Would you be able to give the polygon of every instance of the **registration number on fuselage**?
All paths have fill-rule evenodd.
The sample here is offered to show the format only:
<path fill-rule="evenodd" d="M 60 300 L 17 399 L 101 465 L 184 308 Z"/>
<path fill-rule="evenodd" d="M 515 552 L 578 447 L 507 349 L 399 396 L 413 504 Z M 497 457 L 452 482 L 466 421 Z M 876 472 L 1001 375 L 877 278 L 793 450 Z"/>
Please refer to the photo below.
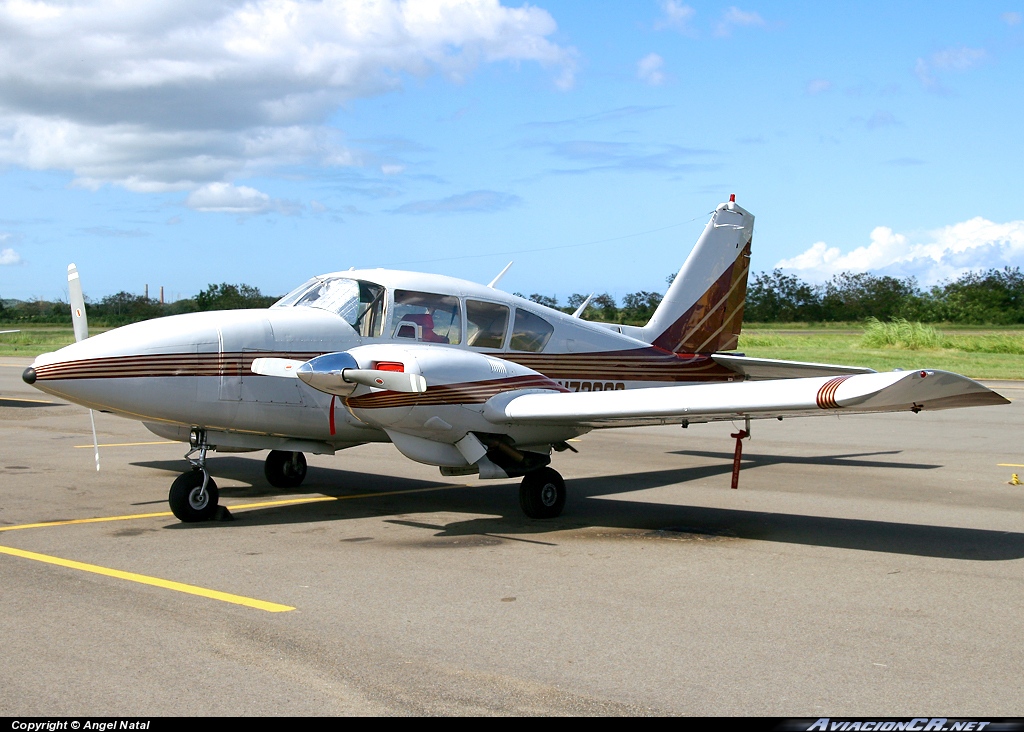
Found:
<path fill-rule="evenodd" d="M 626 388 L 623 382 L 605 382 L 583 381 L 558 380 L 558 383 L 570 391 L 575 392 L 605 391 L 624 390 Z"/>

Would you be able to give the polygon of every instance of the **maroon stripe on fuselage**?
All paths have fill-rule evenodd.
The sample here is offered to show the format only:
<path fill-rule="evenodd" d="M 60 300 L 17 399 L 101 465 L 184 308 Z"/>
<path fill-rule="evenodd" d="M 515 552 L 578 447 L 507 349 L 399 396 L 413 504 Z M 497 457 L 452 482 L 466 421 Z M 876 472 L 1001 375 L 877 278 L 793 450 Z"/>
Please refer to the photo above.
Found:
<path fill-rule="evenodd" d="M 652 347 L 621 351 L 559 354 L 508 353 L 491 353 L 487 355 L 514 362 L 538 372 L 549 379 L 595 381 L 674 382 L 711 382 L 737 379 L 736 373 L 716 363 L 708 354 L 676 354 Z M 247 351 L 223 353 L 214 352 L 162 354 L 110 357 L 63 362 L 40 366 L 35 369 L 38 380 L 95 379 L 192 376 L 238 376 L 257 377 L 249 370 L 255 358 L 284 358 L 305 361 L 323 354 L 319 352 L 293 352 Z"/>
<path fill-rule="evenodd" d="M 494 396 L 502 392 L 525 389 L 544 389 L 562 392 L 569 391 L 548 378 L 538 375 L 442 385 L 430 385 L 425 393 L 404 393 L 388 391 L 376 392 L 347 399 L 348 407 L 356 409 L 371 409 L 414 406 L 466 404 L 482 404 Z"/>
<path fill-rule="evenodd" d="M 292 359 L 306 361 L 322 354 L 322 352 L 266 352 L 247 351 L 229 353 L 207 352 L 191 354 L 155 354 L 151 355 L 111 357 L 63 362 L 36 367 L 37 380 L 96 379 L 188 376 L 227 376 L 256 375 L 251 373 L 250 368 L 254 359 L 267 357 Z"/>

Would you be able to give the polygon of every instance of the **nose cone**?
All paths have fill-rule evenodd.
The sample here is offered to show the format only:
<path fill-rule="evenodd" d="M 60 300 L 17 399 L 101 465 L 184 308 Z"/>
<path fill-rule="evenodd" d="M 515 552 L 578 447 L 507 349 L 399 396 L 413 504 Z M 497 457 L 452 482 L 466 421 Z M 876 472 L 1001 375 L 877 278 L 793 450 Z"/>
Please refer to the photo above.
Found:
<path fill-rule="evenodd" d="M 193 423 L 202 415 L 202 406 L 236 403 L 245 398 L 239 385 L 249 374 L 249 364 L 256 355 L 279 355 L 307 359 L 318 354 L 353 346 L 353 329 L 339 316 L 309 308 L 242 310 L 191 313 L 144 321 L 102 333 L 38 357 L 31 367 L 34 388 L 90 408 L 114 412 L 137 419 Z"/>
<path fill-rule="evenodd" d="M 217 325 L 212 313 L 199 313 L 156 319 L 128 325 L 76 342 L 57 351 L 40 355 L 23 375 L 23 379 L 42 391 L 91 408 L 129 414 L 153 415 L 150 408 L 157 394 L 150 376 L 173 376 L 195 370 L 200 350 L 217 351 Z M 160 397 L 170 402 L 184 395 L 175 393 Z M 194 402 L 194 384 L 191 390 Z"/>

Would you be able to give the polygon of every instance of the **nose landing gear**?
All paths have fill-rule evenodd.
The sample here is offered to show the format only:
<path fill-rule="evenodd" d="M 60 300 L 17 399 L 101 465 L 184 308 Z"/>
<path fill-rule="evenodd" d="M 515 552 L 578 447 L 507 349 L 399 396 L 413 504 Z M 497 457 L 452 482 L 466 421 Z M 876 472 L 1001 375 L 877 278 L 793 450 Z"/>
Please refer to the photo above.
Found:
<path fill-rule="evenodd" d="M 210 520 L 216 515 L 219 501 L 219 493 L 215 482 L 210 475 L 206 467 L 206 459 L 209 446 L 204 429 L 192 429 L 190 436 L 191 449 L 184 457 L 192 464 L 192 469 L 183 473 L 172 483 L 168 497 L 168 501 L 172 512 L 180 521 L 188 523 Z M 196 452 L 200 453 L 197 460 L 192 457 Z"/>

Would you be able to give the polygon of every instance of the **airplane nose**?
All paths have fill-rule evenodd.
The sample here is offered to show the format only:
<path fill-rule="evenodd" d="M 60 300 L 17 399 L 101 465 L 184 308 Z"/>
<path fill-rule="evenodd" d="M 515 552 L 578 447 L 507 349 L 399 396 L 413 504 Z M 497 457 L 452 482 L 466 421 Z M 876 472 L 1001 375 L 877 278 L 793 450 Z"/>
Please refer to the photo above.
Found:
<path fill-rule="evenodd" d="M 36 379 L 36 373 L 34 368 L 29 367 L 23 372 L 22 377 L 24 382 L 30 385 L 35 383 Z"/>

